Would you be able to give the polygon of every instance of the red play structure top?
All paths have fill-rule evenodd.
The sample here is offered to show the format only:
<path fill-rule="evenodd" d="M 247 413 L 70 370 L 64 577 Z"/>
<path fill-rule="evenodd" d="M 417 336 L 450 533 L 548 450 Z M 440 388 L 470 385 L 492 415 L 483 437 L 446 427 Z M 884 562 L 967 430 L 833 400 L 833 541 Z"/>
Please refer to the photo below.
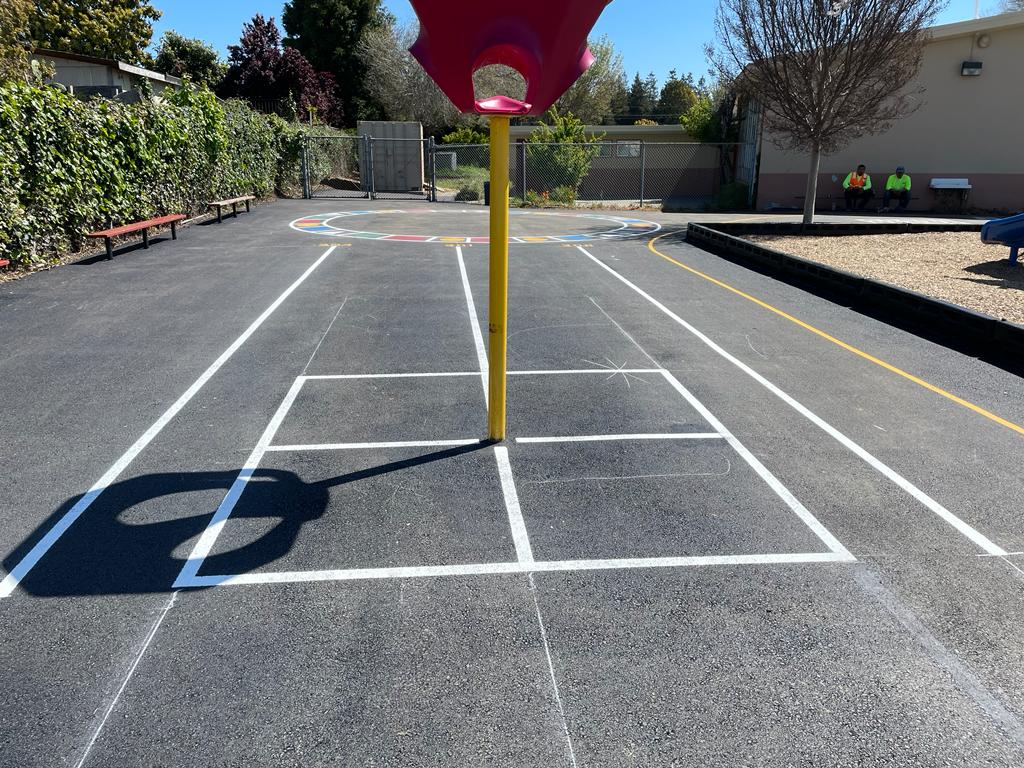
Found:
<path fill-rule="evenodd" d="M 587 46 L 587 37 L 609 0 L 515 0 L 501 7 L 499 0 L 431 0 L 409 0 L 420 19 L 420 36 L 410 51 L 460 111 L 485 114 L 542 115 L 595 61 Z M 503 64 L 516 69 L 527 81 L 526 103 L 502 95 L 478 103 L 474 97 L 473 73 L 486 65 Z"/>

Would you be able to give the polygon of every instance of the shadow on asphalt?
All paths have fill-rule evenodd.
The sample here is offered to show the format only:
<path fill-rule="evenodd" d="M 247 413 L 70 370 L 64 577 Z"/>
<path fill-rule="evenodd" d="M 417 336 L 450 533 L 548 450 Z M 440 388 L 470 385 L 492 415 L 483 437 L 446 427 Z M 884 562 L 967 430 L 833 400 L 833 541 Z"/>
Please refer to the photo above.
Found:
<path fill-rule="evenodd" d="M 152 473 L 121 481 L 109 486 L 51 548 L 21 582 L 22 590 L 40 597 L 78 596 L 169 592 L 192 549 L 195 539 L 206 529 L 215 510 L 238 476 L 238 470 L 218 472 Z M 485 449 L 489 442 L 433 452 L 356 471 L 311 484 L 291 472 L 263 468 L 254 472 L 228 522 L 261 519 L 276 522 L 260 524 L 261 535 L 236 549 L 212 554 L 204 561 L 200 574 L 240 574 L 277 561 L 290 551 L 305 523 L 320 518 L 328 508 L 331 488 Z M 33 547 L 79 500 L 77 496 L 67 500 L 34 533 L 4 559 L 3 566 L 9 573 Z M 183 513 L 187 494 L 203 494 L 193 514 Z M 212 505 L 210 491 L 218 491 Z"/>

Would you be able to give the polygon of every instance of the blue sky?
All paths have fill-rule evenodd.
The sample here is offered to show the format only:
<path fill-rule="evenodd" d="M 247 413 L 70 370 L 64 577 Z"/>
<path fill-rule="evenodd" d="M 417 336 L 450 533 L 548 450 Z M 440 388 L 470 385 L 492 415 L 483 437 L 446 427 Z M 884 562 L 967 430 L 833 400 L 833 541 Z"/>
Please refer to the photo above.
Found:
<path fill-rule="evenodd" d="M 606 10 L 597 27 L 597 33 L 609 35 L 623 54 L 627 73 L 654 71 L 661 82 L 670 69 L 702 75 L 707 69 L 702 46 L 712 38 L 715 0 L 616 0 Z M 163 17 L 156 25 L 155 41 L 165 29 L 173 29 L 184 35 L 204 39 L 226 54 L 227 45 L 237 42 L 242 24 L 256 13 L 279 18 L 284 0 L 154 0 L 154 5 L 163 11 Z M 951 0 L 939 23 L 947 23 L 974 18 L 974 0 Z M 407 0 L 385 0 L 385 4 L 402 21 L 408 21 L 413 15 Z M 983 13 L 995 0 L 982 0 Z"/>

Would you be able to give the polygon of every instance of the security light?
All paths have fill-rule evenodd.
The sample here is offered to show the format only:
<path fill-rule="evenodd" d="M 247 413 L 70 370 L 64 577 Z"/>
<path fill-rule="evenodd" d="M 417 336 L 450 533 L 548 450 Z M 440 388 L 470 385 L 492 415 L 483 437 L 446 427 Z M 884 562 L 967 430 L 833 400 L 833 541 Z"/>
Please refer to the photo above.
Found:
<path fill-rule="evenodd" d="M 983 67 L 983 63 L 979 61 L 964 61 L 962 65 L 961 74 L 964 77 L 974 77 L 981 76 Z"/>

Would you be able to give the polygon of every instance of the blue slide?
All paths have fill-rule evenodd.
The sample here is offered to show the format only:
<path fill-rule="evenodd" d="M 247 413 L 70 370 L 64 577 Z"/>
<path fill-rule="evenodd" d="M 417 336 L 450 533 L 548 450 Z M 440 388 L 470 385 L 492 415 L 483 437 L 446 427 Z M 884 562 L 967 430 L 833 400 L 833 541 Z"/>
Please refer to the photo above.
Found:
<path fill-rule="evenodd" d="M 1011 247 L 1010 264 L 1017 263 L 1020 250 L 1024 245 L 1024 213 L 1018 215 L 990 221 L 983 226 L 981 232 L 981 238 L 983 242 L 991 244 L 1002 244 Z"/>

